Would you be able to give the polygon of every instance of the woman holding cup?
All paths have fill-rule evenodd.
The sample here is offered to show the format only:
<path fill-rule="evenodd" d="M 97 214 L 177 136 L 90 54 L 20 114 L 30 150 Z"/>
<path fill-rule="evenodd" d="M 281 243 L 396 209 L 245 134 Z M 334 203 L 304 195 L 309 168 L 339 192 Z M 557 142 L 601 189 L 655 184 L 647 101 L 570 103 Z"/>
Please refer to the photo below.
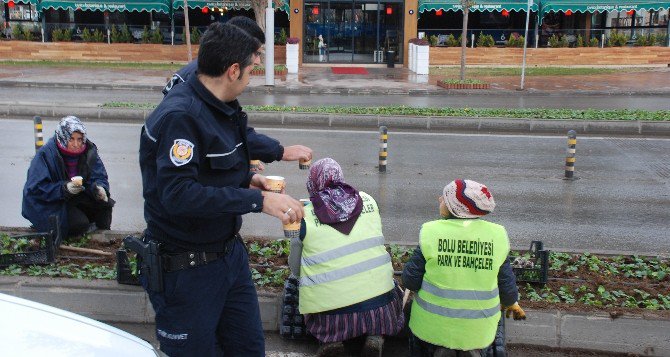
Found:
<path fill-rule="evenodd" d="M 86 128 L 79 118 L 71 115 L 60 120 L 54 136 L 36 153 L 29 167 L 23 193 L 22 215 L 32 223 L 33 227 L 39 231 L 50 231 L 49 217 L 56 214 L 60 227 L 61 237 L 80 235 L 97 228 L 109 229 L 111 224 L 112 208 L 115 202 L 110 198 L 107 172 L 98 154 L 96 145 L 87 138 Z"/>
<path fill-rule="evenodd" d="M 376 202 L 371 196 L 345 183 L 340 165 L 334 159 L 326 158 L 317 161 L 311 166 L 307 186 L 311 203 L 304 207 L 305 214 L 298 238 L 292 239 L 289 263 L 292 273 L 299 278 L 299 311 L 305 315 L 306 330 L 320 341 L 319 356 L 335 356 L 344 354 L 343 342 L 361 336 L 366 336 L 362 352 L 364 356 L 381 356 L 384 335 L 396 335 L 404 326 L 404 316 L 402 312 L 402 293 L 394 282 L 391 258 L 385 249 L 380 216 Z"/>

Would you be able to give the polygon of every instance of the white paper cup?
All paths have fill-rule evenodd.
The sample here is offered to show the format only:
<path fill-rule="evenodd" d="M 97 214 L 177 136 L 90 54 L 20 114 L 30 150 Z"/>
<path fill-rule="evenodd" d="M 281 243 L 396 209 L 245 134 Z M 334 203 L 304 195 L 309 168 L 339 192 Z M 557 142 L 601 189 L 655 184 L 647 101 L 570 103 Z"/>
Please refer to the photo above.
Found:
<path fill-rule="evenodd" d="M 291 239 L 295 238 L 299 238 L 301 223 L 300 221 L 292 223 L 286 224 L 283 225 L 284 233 L 285 238 Z"/>
<path fill-rule="evenodd" d="M 281 176 L 266 176 L 266 181 L 267 183 L 270 187 L 270 191 L 272 192 L 281 193 L 285 186 L 285 178 Z"/>
<path fill-rule="evenodd" d="M 83 177 L 81 176 L 75 176 L 71 178 L 71 180 L 74 184 L 78 186 L 82 186 L 83 184 Z"/>

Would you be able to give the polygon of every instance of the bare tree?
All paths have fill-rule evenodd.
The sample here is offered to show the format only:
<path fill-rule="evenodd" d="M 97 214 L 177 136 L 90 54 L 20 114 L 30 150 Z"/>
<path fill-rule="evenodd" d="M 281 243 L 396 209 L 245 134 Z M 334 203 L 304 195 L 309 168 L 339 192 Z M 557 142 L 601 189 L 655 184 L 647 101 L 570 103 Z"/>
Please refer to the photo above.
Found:
<path fill-rule="evenodd" d="M 267 8 L 268 0 L 250 0 L 255 17 L 257 23 L 261 29 L 265 32 L 266 25 L 265 14 L 265 9 Z M 281 8 L 284 2 L 289 0 L 273 0 L 275 10 Z"/>
<path fill-rule="evenodd" d="M 463 13 L 463 22 L 461 38 L 461 53 L 460 76 L 460 80 L 465 80 L 465 70 L 466 58 L 467 40 L 467 36 L 468 20 L 470 7 L 475 6 L 475 1 L 471 0 L 460 0 L 461 5 Z"/>
<path fill-rule="evenodd" d="M 184 15 L 185 21 L 184 34 L 187 46 L 187 49 L 188 61 L 191 62 L 193 58 L 192 53 L 192 48 L 190 34 L 189 12 L 188 5 L 188 0 L 184 0 L 183 7 L 184 5 Z"/>

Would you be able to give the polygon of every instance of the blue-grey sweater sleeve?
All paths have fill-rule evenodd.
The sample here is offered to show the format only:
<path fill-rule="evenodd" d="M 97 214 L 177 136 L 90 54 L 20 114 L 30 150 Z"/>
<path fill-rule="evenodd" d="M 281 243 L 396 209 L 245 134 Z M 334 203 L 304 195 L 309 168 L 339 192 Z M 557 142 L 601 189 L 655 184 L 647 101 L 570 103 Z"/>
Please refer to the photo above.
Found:
<path fill-rule="evenodd" d="M 418 291 L 422 284 L 423 277 L 425 273 L 425 266 L 426 262 L 424 257 L 419 246 L 414 250 L 412 257 L 405 265 L 402 274 L 402 278 L 403 286 L 408 289 L 412 291 Z"/>
<path fill-rule="evenodd" d="M 247 140 L 250 158 L 260 160 L 264 162 L 269 163 L 281 160 L 285 149 L 280 145 L 279 141 L 268 136 L 257 132 L 251 127 L 247 127 Z"/>
<path fill-rule="evenodd" d="M 498 274 L 498 283 L 500 299 L 501 304 L 505 306 L 510 306 L 518 301 L 518 288 L 516 284 L 516 278 L 514 274 L 509 260 L 506 260 L 500 268 Z"/>

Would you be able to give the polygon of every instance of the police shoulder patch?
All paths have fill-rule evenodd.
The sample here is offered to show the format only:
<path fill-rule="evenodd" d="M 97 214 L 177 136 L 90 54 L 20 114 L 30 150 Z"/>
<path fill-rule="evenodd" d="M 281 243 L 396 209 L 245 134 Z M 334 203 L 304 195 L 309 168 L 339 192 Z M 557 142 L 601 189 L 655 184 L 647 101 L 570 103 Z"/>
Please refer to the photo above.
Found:
<path fill-rule="evenodd" d="M 186 164 L 192 160 L 193 154 L 194 144 L 189 141 L 185 139 L 175 139 L 173 145 L 170 150 L 170 158 L 172 162 L 175 166 L 181 166 Z"/>

